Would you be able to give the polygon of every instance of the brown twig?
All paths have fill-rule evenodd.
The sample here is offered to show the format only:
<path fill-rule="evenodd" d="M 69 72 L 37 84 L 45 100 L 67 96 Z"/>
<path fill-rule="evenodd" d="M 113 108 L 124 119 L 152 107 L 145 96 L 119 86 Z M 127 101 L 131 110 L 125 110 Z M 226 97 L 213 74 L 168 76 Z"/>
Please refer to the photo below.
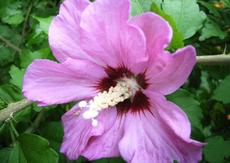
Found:
<path fill-rule="evenodd" d="M 21 49 L 16 46 L 13 44 L 8 40 L 2 36 L 0 34 L 0 40 L 6 44 L 6 46 L 7 46 L 19 53 L 21 52 Z"/>
<path fill-rule="evenodd" d="M 27 10 L 25 18 L 23 25 L 22 32 L 22 38 L 25 36 L 26 32 L 27 25 L 29 18 L 31 12 L 34 4 L 35 4 L 36 1 L 32 1 Z"/>

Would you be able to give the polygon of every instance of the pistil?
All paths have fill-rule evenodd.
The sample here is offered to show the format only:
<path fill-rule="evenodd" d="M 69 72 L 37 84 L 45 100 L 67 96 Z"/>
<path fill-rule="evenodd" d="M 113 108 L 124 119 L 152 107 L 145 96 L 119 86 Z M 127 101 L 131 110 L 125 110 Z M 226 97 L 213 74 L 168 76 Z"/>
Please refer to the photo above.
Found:
<path fill-rule="evenodd" d="M 110 87 L 108 91 L 104 91 L 97 94 L 93 99 L 88 102 L 90 103 L 86 105 L 84 105 L 88 107 L 88 110 L 83 113 L 83 118 L 92 120 L 92 124 L 93 126 L 97 126 L 98 123 L 96 119 L 94 119 L 98 116 L 99 112 L 105 109 L 110 108 L 115 106 L 119 103 L 122 102 L 127 99 L 131 98 L 135 95 L 136 91 L 140 89 L 140 88 L 135 79 L 133 78 L 124 78 L 118 81 L 115 87 Z"/>

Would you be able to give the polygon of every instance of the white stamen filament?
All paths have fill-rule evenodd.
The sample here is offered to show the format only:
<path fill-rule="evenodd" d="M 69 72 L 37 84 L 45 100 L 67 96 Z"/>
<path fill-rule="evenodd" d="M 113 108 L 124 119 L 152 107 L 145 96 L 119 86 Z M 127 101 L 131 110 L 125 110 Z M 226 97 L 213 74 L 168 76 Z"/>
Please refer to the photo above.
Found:
<path fill-rule="evenodd" d="M 98 121 L 97 120 L 93 118 L 92 121 L 92 126 L 95 127 L 98 125 Z"/>
<path fill-rule="evenodd" d="M 93 99 L 94 100 L 89 101 L 89 104 L 83 103 L 79 103 L 79 106 L 81 107 L 89 106 L 89 109 L 83 113 L 83 118 L 88 119 L 92 119 L 92 124 L 93 126 L 97 126 L 98 125 L 98 121 L 94 118 L 98 116 L 99 112 L 110 107 L 116 106 L 118 103 L 122 102 L 127 99 L 132 97 L 139 88 L 139 85 L 137 84 L 135 79 L 131 78 L 132 79 L 125 78 L 122 80 L 118 81 L 116 86 L 114 87 L 110 87 L 108 91 L 104 91 L 97 94 Z"/>
<path fill-rule="evenodd" d="M 85 107 L 87 106 L 87 102 L 85 101 L 80 101 L 78 104 L 78 105 L 80 108 Z"/>

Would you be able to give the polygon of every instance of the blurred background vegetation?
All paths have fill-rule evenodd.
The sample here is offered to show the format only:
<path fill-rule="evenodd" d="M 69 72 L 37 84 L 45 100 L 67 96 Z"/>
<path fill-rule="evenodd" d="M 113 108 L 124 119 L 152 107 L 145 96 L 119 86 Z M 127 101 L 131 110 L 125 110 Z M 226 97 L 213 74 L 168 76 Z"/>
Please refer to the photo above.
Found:
<path fill-rule="evenodd" d="M 24 98 L 21 92 L 23 75 L 27 67 L 34 59 L 41 58 L 46 58 L 54 60 L 48 44 L 48 28 L 53 16 L 57 15 L 61 1 L 57 0 L 0 0 L 0 109 L 6 108 L 10 103 L 22 100 Z M 187 114 L 192 124 L 192 137 L 197 140 L 208 142 L 204 149 L 202 162 L 219 163 L 230 163 L 230 64 L 222 65 L 207 65 L 197 64 L 188 81 L 182 88 L 167 98 L 179 105 Z M 185 45 L 191 44 L 197 48 L 198 55 L 216 55 L 218 54 L 229 55 L 230 51 L 230 0 L 141 0 L 132 0 L 132 16 L 148 11 L 152 11 L 157 13 L 167 19 L 173 28 L 174 34 L 173 40 L 168 50 L 173 51 Z M 88 162 L 83 157 L 75 161 L 68 161 L 63 155 L 59 153 L 59 149 L 63 134 L 63 130 L 60 120 L 61 115 L 66 111 L 71 108 L 72 104 L 60 105 L 41 108 L 32 103 L 24 109 L 16 113 L 3 122 L 0 122 L 0 163 L 52 163 L 56 162 L 65 163 L 75 162 L 73 163 Z M 124 162 L 119 158 L 92 161 L 95 163 L 113 163 Z"/>

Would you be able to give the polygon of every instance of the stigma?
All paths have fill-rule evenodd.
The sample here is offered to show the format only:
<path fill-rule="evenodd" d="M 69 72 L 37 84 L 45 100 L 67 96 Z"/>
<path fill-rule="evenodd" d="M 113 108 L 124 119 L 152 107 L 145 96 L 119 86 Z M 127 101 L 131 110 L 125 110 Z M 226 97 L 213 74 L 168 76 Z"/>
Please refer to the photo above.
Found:
<path fill-rule="evenodd" d="M 85 101 L 80 103 L 79 107 L 83 107 L 88 109 L 83 113 L 83 118 L 86 119 L 91 119 L 92 121 L 92 125 L 97 127 L 98 123 L 96 119 L 96 118 L 102 110 L 110 108 L 115 106 L 120 103 L 121 103 L 126 100 L 129 99 L 132 101 L 137 91 L 139 91 L 141 88 L 137 82 L 135 78 L 129 77 L 131 78 L 125 77 L 117 81 L 117 83 L 115 86 L 111 86 L 107 91 L 100 92 L 91 100 L 88 103 L 86 102 Z"/>

